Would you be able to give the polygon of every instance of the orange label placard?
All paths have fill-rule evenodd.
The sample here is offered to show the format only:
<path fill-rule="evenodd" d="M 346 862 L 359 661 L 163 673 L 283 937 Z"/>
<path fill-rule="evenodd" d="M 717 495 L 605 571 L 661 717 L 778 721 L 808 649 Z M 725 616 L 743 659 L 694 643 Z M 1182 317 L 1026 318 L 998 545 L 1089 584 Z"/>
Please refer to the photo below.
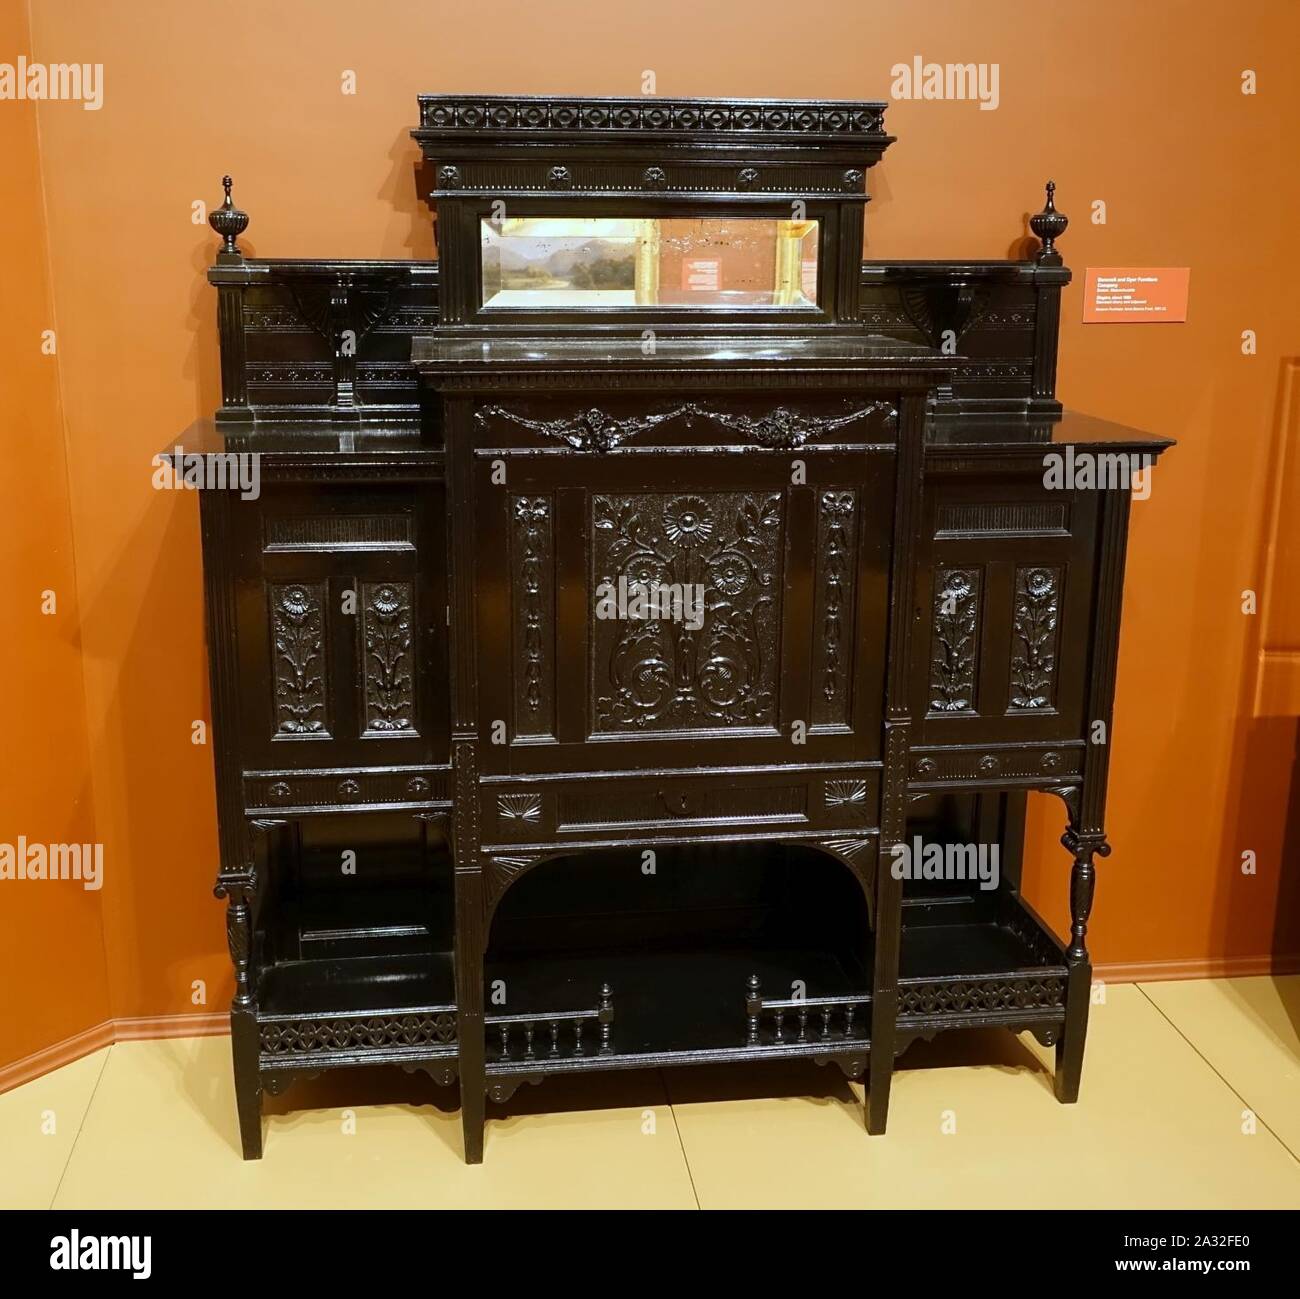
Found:
<path fill-rule="evenodd" d="M 1088 268 L 1086 272 L 1083 323 L 1182 323 L 1187 319 L 1190 268 Z"/>

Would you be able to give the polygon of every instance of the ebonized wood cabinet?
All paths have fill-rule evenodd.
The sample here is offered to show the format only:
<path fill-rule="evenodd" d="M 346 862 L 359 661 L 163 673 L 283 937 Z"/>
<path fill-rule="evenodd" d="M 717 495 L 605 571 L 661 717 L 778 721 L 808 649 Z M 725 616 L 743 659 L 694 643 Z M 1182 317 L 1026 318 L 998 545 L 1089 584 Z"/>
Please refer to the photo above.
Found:
<path fill-rule="evenodd" d="M 1062 410 L 1054 395 L 1063 218 L 1051 201 L 1031 223 L 1040 244 L 1026 262 L 861 263 L 866 173 L 889 144 L 880 104 L 422 97 L 416 132 L 433 179 L 441 262 L 246 260 L 236 242 L 249 221 L 229 197 L 213 214 L 224 405 L 180 440 L 187 454 L 256 456 L 260 494 L 201 493 L 221 849 L 220 879 L 236 976 L 232 1046 L 245 1157 L 261 1155 L 261 1094 L 327 1068 L 390 1061 L 460 1088 L 467 1160 L 481 1159 L 486 1105 L 558 1071 L 807 1056 L 866 1080 L 868 1130 L 884 1132 L 894 1058 L 919 1036 L 996 1023 L 1056 1044 L 1059 1098 L 1077 1099 L 1088 1010 L 1087 924 L 1104 830 L 1108 746 L 1089 739 L 1111 715 L 1129 494 L 1044 486 L 1046 452 L 1157 454 L 1168 442 Z M 1024 799 L 1034 789 L 1061 797 L 1071 881 L 1070 933 L 1062 941 L 1018 894 Z M 897 879 L 890 849 L 919 835 L 929 843 L 997 845 L 1003 867 L 997 886 Z"/>

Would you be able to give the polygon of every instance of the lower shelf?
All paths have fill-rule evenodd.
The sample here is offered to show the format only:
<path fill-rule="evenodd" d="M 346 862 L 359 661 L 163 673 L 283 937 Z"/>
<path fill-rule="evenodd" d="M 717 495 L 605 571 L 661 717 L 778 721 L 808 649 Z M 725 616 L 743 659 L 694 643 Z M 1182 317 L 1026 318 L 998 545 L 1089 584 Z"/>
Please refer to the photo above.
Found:
<path fill-rule="evenodd" d="M 625 1068 L 757 1058 L 864 1056 L 869 1046 L 869 973 L 855 960 L 813 950 L 741 947 L 629 953 L 625 950 L 524 956 L 491 962 L 486 973 L 488 1003 L 487 1070 L 492 1075 Z M 766 1002 L 757 1041 L 752 1034 L 749 1012 L 755 976 Z M 609 1002 L 607 1024 L 598 1019 L 602 1001 Z M 492 1006 L 494 991 L 506 1004 Z M 792 996 L 802 984 L 805 1000 Z"/>
<path fill-rule="evenodd" d="M 456 1056 L 457 1027 L 450 953 L 425 953 L 367 957 L 323 958 L 276 964 L 265 971 L 258 985 L 259 1068 L 270 1071 L 330 1068 L 353 1064 L 416 1061 Z"/>
<path fill-rule="evenodd" d="M 1068 970 L 1062 945 L 1027 904 L 1014 894 L 997 896 L 984 918 L 969 917 L 954 923 L 904 923 L 900 962 L 898 1026 L 901 1034 L 998 1025 L 1031 1028 L 1063 1024 Z"/>

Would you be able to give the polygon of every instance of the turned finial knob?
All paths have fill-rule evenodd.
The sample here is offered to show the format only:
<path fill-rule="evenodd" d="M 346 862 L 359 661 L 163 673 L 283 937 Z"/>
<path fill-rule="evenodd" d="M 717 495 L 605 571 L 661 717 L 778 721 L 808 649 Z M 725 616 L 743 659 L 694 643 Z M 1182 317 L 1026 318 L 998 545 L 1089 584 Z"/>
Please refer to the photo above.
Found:
<path fill-rule="evenodd" d="M 209 214 L 209 223 L 212 229 L 224 239 L 219 255 L 238 257 L 242 256 L 236 241 L 249 224 L 249 215 L 235 206 L 232 199 L 232 178 L 228 173 L 222 180 L 224 199 L 221 205 Z"/>
<path fill-rule="evenodd" d="M 1046 199 L 1044 208 L 1030 218 L 1029 224 L 1032 231 L 1041 241 L 1042 245 L 1037 256 L 1039 262 L 1053 262 L 1059 264 L 1061 259 L 1055 247 L 1055 242 L 1065 231 L 1068 225 L 1068 218 L 1057 210 L 1054 203 L 1055 185 L 1054 181 L 1049 180 L 1046 185 Z"/>

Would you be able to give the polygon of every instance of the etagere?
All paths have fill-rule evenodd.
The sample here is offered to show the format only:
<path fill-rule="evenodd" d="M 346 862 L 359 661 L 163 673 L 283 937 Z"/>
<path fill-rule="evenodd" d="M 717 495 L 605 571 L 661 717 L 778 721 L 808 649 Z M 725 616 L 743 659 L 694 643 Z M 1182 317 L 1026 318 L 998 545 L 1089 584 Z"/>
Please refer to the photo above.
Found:
<path fill-rule="evenodd" d="M 1048 456 L 1155 457 L 1169 442 L 1061 409 L 1054 386 L 1065 223 L 1049 194 L 1022 262 L 861 262 L 867 174 L 889 144 L 882 103 L 421 96 L 418 140 L 438 224 L 439 262 L 250 260 L 237 245 L 249 218 L 227 196 L 213 216 L 224 403 L 181 439 L 186 453 L 255 457 L 258 493 L 201 493 L 221 859 L 236 990 L 231 1017 L 243 1154 L 261 1155 L 261 1095 L 323 1069 L 387 1061 L 459 1086 L 467 1161 L 481 1160 L 487 1103 L 558 1072 L 807 1056 L 866 1081 L 868 1131 L 884 1132 L 895 1057 L 919 1036 L 994 1023 L 1056 1045 L 1059 1099 L 1078 1097 L 1092 971 L 1085 941 L 1104 814 L 1129 493 L 1048 483 Z M 1031 790 L 1060 796 L 1071 880 L 1069 933 L 1060 939 L 1019 895 L 1024 803 Z M 904 844 L 995 853 L 997 877 L 916 879 L 897 868 Z"/>

